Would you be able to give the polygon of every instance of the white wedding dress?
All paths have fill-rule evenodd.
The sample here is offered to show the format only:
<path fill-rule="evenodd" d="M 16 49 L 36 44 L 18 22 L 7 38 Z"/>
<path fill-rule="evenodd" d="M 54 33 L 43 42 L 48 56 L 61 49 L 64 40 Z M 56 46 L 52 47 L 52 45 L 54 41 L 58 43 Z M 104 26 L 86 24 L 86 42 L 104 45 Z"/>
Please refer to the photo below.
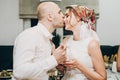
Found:
<path fill-rule="evenodd" d="M 69 59 L 75 58 L 82 64 L 86 67 L 90 69 L 88 70 L 94 70 L 93 65 L 91 58 L 88 53 L 88 45 L 90 41 L 94 39 L 99 40 L 97 36 L 96 32 L 93 31 L 93 32 L 90 31 L 89 33 L 89 29 L 87 32 L 88 27 L 87 29 L 85 24 L 81 26 L 82 30 L 81 28 L 82 32 L 81 30 L 82 33 L 81 34 L 82 40 L 78 41 L 74 41 L 73 38 L 74 37 L 70 37 L 67 43 L 67 53 L 68 59 L 71 58 Z M 88 80 L 86 76 L 82 73 L 79 71 L 81 70 L 75 69 L 71 70 L 67 70 L 63 78 L 61 79 L 64 80 Z M 86 33 L 88 32 L 88 34 L 84 34 Z"/>

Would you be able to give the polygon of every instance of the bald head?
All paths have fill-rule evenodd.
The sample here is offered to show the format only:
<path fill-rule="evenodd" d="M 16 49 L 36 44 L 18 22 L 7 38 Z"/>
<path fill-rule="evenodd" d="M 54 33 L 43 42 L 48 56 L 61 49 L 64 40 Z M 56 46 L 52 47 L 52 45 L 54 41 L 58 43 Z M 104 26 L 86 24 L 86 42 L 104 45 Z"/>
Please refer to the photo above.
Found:
<path fill-rule="evenodd" d="M 53 12 L 54 12 L 54 8 L 58 7 L 58 5 L 53 2 L 43 2 L 39 4 L 37 8 L 37 15 L 39 20 L 40 20 L 44 19 L 47 15 Z"/>

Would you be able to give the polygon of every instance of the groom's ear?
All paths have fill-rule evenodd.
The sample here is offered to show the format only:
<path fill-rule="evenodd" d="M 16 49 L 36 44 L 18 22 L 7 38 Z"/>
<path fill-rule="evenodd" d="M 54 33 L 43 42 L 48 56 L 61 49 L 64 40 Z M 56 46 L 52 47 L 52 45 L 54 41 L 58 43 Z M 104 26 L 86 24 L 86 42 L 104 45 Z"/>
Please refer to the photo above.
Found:
<path fill-rule="evenodd" d="M 50 20 L 50 23 L 53 19 L 53 15 L 52 14 L 48 14 L 47 18 L 49 22 Z"/>

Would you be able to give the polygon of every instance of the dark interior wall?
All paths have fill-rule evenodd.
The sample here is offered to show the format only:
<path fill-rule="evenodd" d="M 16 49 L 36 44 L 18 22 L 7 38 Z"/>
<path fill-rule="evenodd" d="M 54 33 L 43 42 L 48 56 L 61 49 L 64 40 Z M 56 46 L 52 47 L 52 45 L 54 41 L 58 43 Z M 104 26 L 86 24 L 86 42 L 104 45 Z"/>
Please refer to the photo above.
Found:
<path fill-rule="evenodd" d="M 0 71 L 4 69 L 13 69 L 13 46 L 0 46 Z"/>
<path fill-rule="evenodd" d="M 102 53 L 103 57 L 104 55 L 111 56 L 112 54 L 116 54 L 118 51 L 119 45 L 112 46 L 108 45 L 102 45 L 100 46 Z"/>
<path fill-rule="evenodd" d="M 0 46 L 0 71 L 4 69 L 6 70 L 7 69 L 13 69 L 13 46 Z M 110 56 L 113 54 L 115 54 L 119 51 L 118 50 L 119 45 L 114 46 L 106 45 L 102 45 L 100 46 L 103 56 L 105 55 Z M 55 43 L 56 47 L 60 46 L 59 45 L 58 42 L 59 44 L 59 39 L 60 37 L 57 35 L 56 35 L 58 38 L 54 38 L 53 42 Z"/>

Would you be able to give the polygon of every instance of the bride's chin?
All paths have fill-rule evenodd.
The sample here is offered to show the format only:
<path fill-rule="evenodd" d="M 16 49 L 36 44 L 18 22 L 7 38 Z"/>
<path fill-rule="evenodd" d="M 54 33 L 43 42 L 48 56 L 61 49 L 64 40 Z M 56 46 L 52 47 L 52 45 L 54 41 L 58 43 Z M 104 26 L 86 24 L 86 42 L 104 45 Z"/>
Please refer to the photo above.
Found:
<path fill-rule="evenodd" d="M 72 30 L 72 28 L 66 27 L 65 26 L 65 30 L 73 31 Z"/>
<path fill-rule="evenodd" d="M 71 30 L 69 28 L 65 27 L 65 30 Z"/>
<path fill-rule="evenodd" d="M 67 30 L 70 30 L 70 27 L 69 26 L 65 26 L 66 31 Z"/>

